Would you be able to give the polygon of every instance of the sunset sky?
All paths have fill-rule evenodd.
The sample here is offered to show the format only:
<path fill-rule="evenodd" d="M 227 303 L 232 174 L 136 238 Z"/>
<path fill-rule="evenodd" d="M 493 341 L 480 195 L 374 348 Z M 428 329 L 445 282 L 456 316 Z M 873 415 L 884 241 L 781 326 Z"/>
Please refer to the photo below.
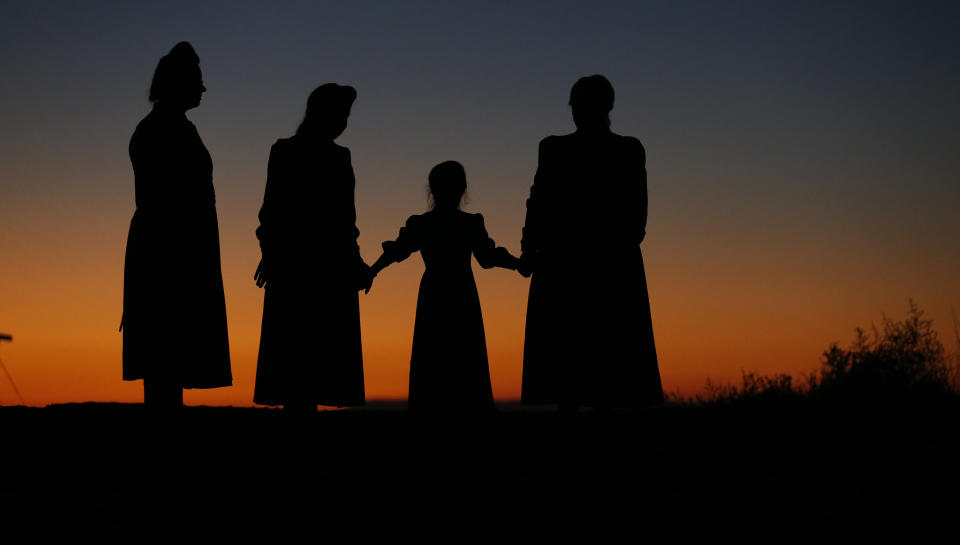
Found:
<path fill-rule="evenodd" d="M 29 405 L 77 401 L 141 401 L 141 382 L 121 382 L 121 312 L 124 251 L 135 189 L 126 147 L 135 125 L 151 110 L 146 93 L 157 61 L 179 40 L 191 41 L 199 55 L 207 92 L 200 107 L 188 113 L 213 157 L 234 380 L 233 388 L 187 391 L 186 403 L 251 405 L 263 296 L 252 280 L 259 253 L 255 232 L 271 143 L 294 132 L 311 89 L 327 81 L 353 85 L 358 92 L 348 128 L 337 142 L 352 149 L 362 255 L 371 263 L 409 215 L 426 210 L 426 175 L 432 166 L 449 158 L 465 164 L 471 212 L 483 212 L 490 236 L 516 254 L 540 138 L 574 130 L 567 102 L 571 84 L 583 75 L 605 74 L 616 88 L 612 130 L 640 138 L 647 149 L 650 213 L 644 252 L 661 373 L 666 392 L 697 393 L 706 382 L 736 380 L 742 371 L 801 373 L 813 369 L 830 342 L 849 343 L 855 326 L 906 314 L 910 297 L 933 318 L 948 348 L 956 351 L 950 308 L 960 309 L 960 10 L 958 2 L 336 2 L 11 2 L 0 5 L 0 328 L 15 341 L 0 344 L 0 355 Z M 367 399 L 405 398 L 417 287 L 424 266 L 417 256 L 386 270 L 361 302 Z M 476 269 L 496 398 L 518 399 L 528 282 L 513 271 Z M 0 376 L 0 405 L 18 402 L 6 378 Z M 177 323 L 170 323 L 168 343 L 177 343 Z M 616 283 L 596 296 L 617 298 Z M 591 249 L 570 248 L 572 260 Z"/>

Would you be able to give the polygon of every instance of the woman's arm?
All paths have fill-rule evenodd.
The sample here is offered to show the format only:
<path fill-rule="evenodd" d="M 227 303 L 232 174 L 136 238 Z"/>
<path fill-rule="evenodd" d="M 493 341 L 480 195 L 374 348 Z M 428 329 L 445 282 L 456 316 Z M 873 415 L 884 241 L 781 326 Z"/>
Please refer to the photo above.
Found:
<path fill-rule="evenodd" d="M 635 243 L 638 245 L 644 240 L 648 214 L 647 172 L 645 166 L 645 149 L 639 140 L 635 139 L 631 140 L 634 170 L 632 174 L 632 190 L 634 193 L 632 202 L 636 202 L 638 207 L 637 220 L 635 224 L 633 235 Z"/>
<path fill-rule="evenodd" d="M 549 176 L 548 170 L 549 156 L 548 148 L 551 136 L 540 141 L 538 152 L 538 164 L 533 183 L 530 190 L 530 195 L 526 203 L 526 212 L 525 223 L 522 231 L 521 246 L 521 253 L 517 269 L 524 277 L 529 277 L 535 267 L 535 257 L 540 247 L 541 242 L 540 238 L 542 226 L 543 206 L 543 190 L 550 184 L 546 181 Z"/>
<path fill-rule="evenodd" d="M 267 176 L 263 204 L 258 214 L 260 224 L 256 230 L 256 235 L 260 245 L 262 256 L 261 260 L 257 267 L 254 277 L 257 287 L 264 287 L 268 278 L 268 267 L 265 262 L 269 251 L 273 246 L 271 238 L 272 232 L 275 226 L 275 215 L 279 213 L 277 203 L 278 197 L 280 152 L 278 152 L 279 141 L 272 146 L 268 161 Z"/>
<path fill-rule="evenodd" d="M 352 158 L 349 148 L 343 148 L 345 157 L 347 185 L 349 192 L 349 204 L 345 209 L 347 213 L 344 224 L 349 230 L 352 241 L 352 251 L 355 269 L 357 289 L 362 290 L 367 294 L 370 290 L 375 274 L 362 258 L 358 242 L 360 231 L 356 224 L 357 217 L 355 199 L 355 189 L 356 183 L 355 174 L 352 167 Z"/>

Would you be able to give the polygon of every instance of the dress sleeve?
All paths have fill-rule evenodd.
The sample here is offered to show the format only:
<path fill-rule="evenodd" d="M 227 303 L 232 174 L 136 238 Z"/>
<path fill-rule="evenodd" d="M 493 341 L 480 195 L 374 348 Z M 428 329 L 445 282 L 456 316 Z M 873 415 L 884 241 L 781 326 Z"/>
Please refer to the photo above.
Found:
<path fill-rule="evenodd" d="M 509 252 L 506 248 L 496 246 L 494 240 L 490 238 L 485 228 L 483 215 L 477 214 L 475 222 L 472 229 L 472 250 L 475 257 L 482 268 L 487 269 L 495 267 L 511 268 L 516 268 L 515 258 Z"/>
<path fill-rule="evenodd" d="M 647 172 L 645 166 L 645 149 L 639 140 L 633 139 L 631 164 L 633 168 L 631 184 L 633 194 L 628 202 L 636 202 L 638 207 L 636 218 L 632 232 L 633 238 L 632 243 L 638 245 L 644 240 L 648 214 Z"/>
<path fill-rule="evenodd" d="M 349 190 L 349 206 L 347 207 L 348 215 L 345 222 L 348 227 L 352 244 L 351 250 L 357 261 L 361 264 L 363 263 L 358 242 L 360 233 L 356 223 L 357 217 L 355 199 L 355 189 L 356 185 L 355 174 L 352 167 L 352 160 L 350 150 L 344 147 L 345 154 L 346 172 L 347 183 Z"/>
<path fill-rule="evenodd" d="M 260 224 L 255 231 L 262 251 L 272 245 L 271 232 L 276 226 L 276 216 L 279 207 L 278 198 L 279 187 L 281 183 L 279 180 L 280 176 L 279 168 L 281 163 L 280 155 L 281 155 L 279 142 L 272 146 L 268 160 L 267 177 L 263 203 L 258 215 Z"/>
<path fill-rule="evenodd" d="M 413 253 L 420 250 L 421 246 L 420 225 L 419 216 L 411 216 L 400 230 L 397 239 L 393 241 L 386 241 L 382 243 L 383 253 L 388 258 L 390 263 L 400 262 L 406 259 Z"/>
<path fill-rule="evenodd" d="M 137 209 L 146 210 L 164 207 L 164 189 L 163 178 L 164 162 L 157 151 L 162 147 L 158 145 L 154 130 L 143 128 L 146 124 L 142 123 L 135 131 L 131 138 L 128 150 L 135 177 L 135 200 Z"/>
<path fill-rule="evenodd" d="M 533 183 L 530 190 L 530 195 L 526 203 L 527 208 L 525 222 L 522 232 L 521 247 L 521 252 L 536 252 L 540 246 L 540 231 L 542 227 L 542 211 L 543 189 L 546 184 L 545 180 L 549 177 L 547 153 L 548 139 L 544 139 L 540 143 L 538 153 L 538 164 Z"/>

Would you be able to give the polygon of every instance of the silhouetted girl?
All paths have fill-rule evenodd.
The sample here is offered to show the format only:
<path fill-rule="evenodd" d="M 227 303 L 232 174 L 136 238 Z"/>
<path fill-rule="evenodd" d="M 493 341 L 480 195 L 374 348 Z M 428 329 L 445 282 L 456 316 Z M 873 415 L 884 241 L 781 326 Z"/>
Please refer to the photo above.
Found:
<path fill-rule="evenodd" d="M 374 275 L 391 263 L 403 261 L 413 252 L 420 251 L 426 268 L 421 281 L 417 305 L 411 361 L 408 404 L 410 409 L 462 409 L 471 410 L 492 408 L 493 402 L 481 308 L 471 266 L 471 254 L 484 269 L 498 266 L 515 270 L 518 260 L 504 248 L 497 247 L 486 231 L 482 215 L 463 212 L 458 208 L 467 186 L 464 168 L 454 160 L 434 166 L 429 175 L 429 186 L 434 202 L 434 208 L 425 214 L 410 216 L 396 241 L 383 242 L 383 253 L 372 268 Z"/>
<path fill-rule="evenodd" d="M 232 385 L 231 373 L 211 159 L 194 125 L 185 117 L 185 112 L 199 105 L 204 90 L 198 56 L 188 42 L 179 42 L 157 65 L 150 90 L 151 111 L 138 125 L 130 141 L 129 150 L 135 177 L 136 209 L 129 230 L 124 270 L 123 335 L 123 380 L 144 379 L 144 401 L 149 405 L 182 406 L 182 388 L 212 388 Z"/>
<path fill-rule="evenodd" d="M 609 113 L 614 104 L 614 90 L 606 77 L 596 75 L 579 79 L 569 94 L 576 131 L 570 135 L 548 137 L 540 142 L 538 166 L 529 199 L 522 241 L 521 272 L 532 275 L 527 312 L 521 400 L 526 404 L 556 403 L 571 410 L 583 404 L 604 408 L 618 406 L 640 407 L 663 402 L 643 261 L 640 246 L 645 236 L 648 203 L 644 148 L 637 138 L 618 135 L 610 131 Z"/>
<path fill-rule="evenodd" d="M 359 252 L 354 195 L 355 181 L 349 149 L 333 143 L 344 130 L 357 92 L 351 87 L 328 83 L 317 88 L 310 94 L 304 119 L 293 137 L 278 140 L 271 148 L 263 206 L 259 213 L 260 225 L 256 231 L 263 256 L 255 276 L 258 286 L 265 286 L 264 308 L 254 396 L 254 403 L 314 411 L 317 405 L 338 406 L 364 405 L 365 399 L 361 344 L 358 290 L 368 287 L 372 277 Z"/>

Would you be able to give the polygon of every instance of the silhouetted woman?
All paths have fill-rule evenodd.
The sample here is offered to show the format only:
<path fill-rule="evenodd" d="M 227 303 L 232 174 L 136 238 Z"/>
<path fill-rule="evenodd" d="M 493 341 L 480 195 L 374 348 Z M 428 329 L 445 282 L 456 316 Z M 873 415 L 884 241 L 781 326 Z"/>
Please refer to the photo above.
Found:
<path fill-rule="evenodd" d="M 255 403 L 315 412 L 317 406 L 361 406 L 365 401 L 358 291 L 367 287 L 372 277 L 359 252 L 354 194 L 355 182 L 349 149 L 333 143 L 344 130 L 357 92 L 351 87 L 328 83 L 317 88 L 309 95 L 305 117 L 293 137 L 278 140 L 271 148 L 264 201 L 259 213 L 260 225 L 257 230 L 263 257 L 255 275 L 258 286 L 265 286 L 264 308 L 254 396 Z"/>
<path fill-rule="evenodd" d="M 409 409 L 479 410 L 492 409 L 493 401 L 481 308 L 471 266 L 471 254 L 484 269 L 495 267 L 516 269 L 519 261 L 504 248 L 497 247 L 485 230 L 483 215 L 464 212 L 458 209 L 466 188 L 465 172 L 460 162 L 448 161 L 434 167 L 429 174 L 429 186 L 434 203 L 432 210 L 409 218 L 396 240 L 383 243 L 383 253 L 372 268 L 374 275 L 392 263 L 402 261 L 418 250 L 426 264 L 418 295 L 411 361 L 408 405 Z"/>
<path fill-rule="evenodd" d="M 135 177 L 136 210 L 130 225 L 125 259 L 123 318 L 123 380 L 144 379 L 144 402 L 150 406 L 182 406 L 182 388 L 216 388 L 232 384 L 214 188 L 212 182 L 212 160 L 195 127 L 184 114 L 199 105 L 204 88 L 198 56 L 188 42 L 180 42 L 157 65 L 149 92 L 153 110 L 138 124 L 128 146 Z"/>
<path fill-rule="evenodd" d="M 664 402 L 652 329 L 648 294 L 640 244 L 644 240 L 648 206 L 644 148 L 636 138 L 611 133 L 609 115 L 614 103 L 614 90 L 606 78 L 596 75 L 579 79 L 571 90 L 570 103 L 577 130 L 569 135 L 548 137 L 540 142 L 538 167 L 530 194 L 522 241 L 521 272 L 532 275 L 527 312 L 522 385 L 523 404 L 559 404 L 563 411 L 585 404 L 600 408 L 621 406 L 641 407 Z"/>

